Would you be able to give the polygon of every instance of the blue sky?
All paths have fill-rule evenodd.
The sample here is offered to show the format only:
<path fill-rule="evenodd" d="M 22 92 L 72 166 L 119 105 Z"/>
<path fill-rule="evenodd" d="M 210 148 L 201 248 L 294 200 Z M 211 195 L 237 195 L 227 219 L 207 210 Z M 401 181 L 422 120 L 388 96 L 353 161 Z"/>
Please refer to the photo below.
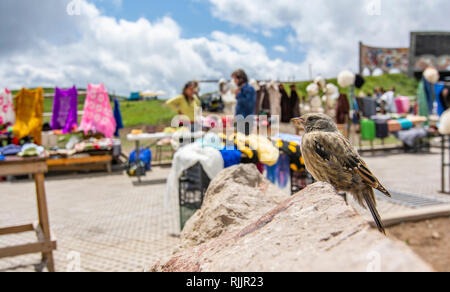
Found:
<path fill-rule="evenodd" d="M 182 27 L 182 38 L 195 38 L 209 36 L 211 32 L 217 31 L 244 36 L 264 45 L 270 58 L 279 58 L 290 62 L 299 63 L 305 60 L 305 52 L 299 49 L 301 47 L 294 47 L 288 43 L 287 39 L 289 35 L 295 35 L 295 31 L 291 27 L 287 26 L 280 28 L 272 29 L 270 36 L 265 35 L 259 31 L 252 29 L 247 29 L 237 24 L 221 20 L 213 16 L 212 10 L 212 6 L 209 1 L 201 0 L 168 0 L 164 1 L 148 0 L 95 0 L 91 2 L 96 4 L 97 8 L 106 15 L 114 17 L 117 19 L 125 19 L 131 21 L 136 21 L 140 18 L 145 18 L 152 22 L 166 16 L 173 18 Z M 282 46 L 288 51 L 280 52 L 275 50 L 274 46 Z"/>
<path fill-rule="evenodd" d="M 448 16 L 450 1 L 446 0 L 265 0 L 176 0 L 0 0 L 0 88 L 43 87 L 69 87 L 75 84 L 84 88 L 89 83 L 103 83 L 110 90 L 127 96 L 131 91 L 164 90 L 171 96 L 178 94 L 184 83 L 190 80 L 230 78 L 231 73 L 238 68 L 245 69 L 250 78 L 264 80 L 308 80 L 310 64 L 312 69 L 312 76 L 336 77 L 341 70 L 358 71 L 358 41 L 374 46 L 399 47 L 409 47 L 410 31 L 442 30 L 450 31 Z M 75 15 L 67 12 L 67 8 L 75 1 L 81 6 L 81 14 Z M 377 14 L 368 10 L 368 4 L 379 3 Z"/>

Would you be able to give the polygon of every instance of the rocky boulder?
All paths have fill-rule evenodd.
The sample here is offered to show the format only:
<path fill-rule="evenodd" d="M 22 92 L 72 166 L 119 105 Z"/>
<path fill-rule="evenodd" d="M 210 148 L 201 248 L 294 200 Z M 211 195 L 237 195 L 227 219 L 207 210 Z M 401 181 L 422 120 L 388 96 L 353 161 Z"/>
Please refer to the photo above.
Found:
<path fill-rule="evenodd" d="M 250 177 L 238 175 L 235 168 L 226 171 L 212 184 L 202 210 L 192 221 L 183 233 L 184 241 L 192 243 L 204 243 L 181 251 L 168 260 L 155 264 L 151 271 L 176 272 L 242 272 L 326 271 L 431 271 L 430 267 L 411 251 L 405 244 L 389 239 L 374 229 L 353 209 L 346 204 L 330 185 L 322 183 L 315 184 L 283 202 L 261 216 L 250 219 L 258 213 L 259 199 L 247 195 L 251 192 L 259 192 L 264 181 L 251 171 L 250 166 L 243 166 L 248 169 Z M 262 196 L 260 200 L 272 200 Z M 242 228 L 244 222 L 249 223 Z M 236 184 L 232 188 L 229 184 Z"/>
<path fill-rule="evenodd" d="M 205 196 L 202 208 L 195 213 L 187 222 L 181 234 L 181 244 L 179 249 L 195 246 L 206 242 L 221 235 L 226 232 L 231 232 L 244 228 L 252 219 L 260 217 L 288 198 L 288 195 L 283 193 L 277 188 L 264 178 L 253 164 L 241 164 L 224 170 L 217 175 L 211 183 Z"/>

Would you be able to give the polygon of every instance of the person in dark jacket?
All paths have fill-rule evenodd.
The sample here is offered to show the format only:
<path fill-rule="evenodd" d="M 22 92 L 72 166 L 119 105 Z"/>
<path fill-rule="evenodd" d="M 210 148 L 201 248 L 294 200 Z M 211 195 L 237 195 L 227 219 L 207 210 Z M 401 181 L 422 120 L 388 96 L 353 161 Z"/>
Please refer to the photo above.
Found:
<path fill-rule="evenodd" d="M 246 73 L 241 69 L 235 71 L 232 75 L 234 81 L 238 87 L 235 93 L 236 93 L 237 104 L 236 111 L 236 116 L 242 116 L 245 118 L 249 116 L 254 114 L 256 101 L 256 94 L 255 90 L 252 86 L 248 84 L 248 78 Z"/>

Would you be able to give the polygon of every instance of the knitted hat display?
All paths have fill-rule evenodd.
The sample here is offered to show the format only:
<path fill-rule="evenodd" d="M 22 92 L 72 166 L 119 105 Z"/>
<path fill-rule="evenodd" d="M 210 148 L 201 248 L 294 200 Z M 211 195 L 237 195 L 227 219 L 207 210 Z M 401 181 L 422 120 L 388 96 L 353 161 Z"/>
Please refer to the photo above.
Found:
<path fill-rule="evenodd" d="M 319 93 L 319 86 L 317 84 L 313 83 L 307 86 L 306 90 L 308 94 L 308 96 L 313 97 L 318 95 Z"/>
<path fill-rule="evenodd" d="M 342 88 L 346 88 L 355 84 L 355 80 L 356 78 L 355 74 L 347 70 L 343 71 L 338 75 L 338 83 Z"/>
<path fill-rule="evenodd" d="M 440 77 L 440 75 L 438 71 L 433 67 L 429 67 L 424 71 L 423 75 L 425 79 L 429 82 L 433 84 L 435 84 L 439 81 Z"/>

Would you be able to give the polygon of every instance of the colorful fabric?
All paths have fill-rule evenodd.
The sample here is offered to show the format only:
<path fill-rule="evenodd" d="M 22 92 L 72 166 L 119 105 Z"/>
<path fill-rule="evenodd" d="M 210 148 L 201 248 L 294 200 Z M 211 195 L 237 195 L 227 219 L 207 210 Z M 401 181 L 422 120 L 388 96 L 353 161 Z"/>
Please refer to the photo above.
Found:
<path fill-rule="evenodd" d="M 246 157 L 242 159 L 242 163 L 257 163 L 259 162 L 265 165 L 272 166 L 276 164 L 279 158 L 279 151 L 272 143 L 272 142 L 265 137 L 253 134 L 247 136 L 241 133 L 234 134 L 227 137 L 224 134 L 220 133 L 219 136 L 227 147 L 234 146 L 240 151 L 245 154 Z"/>
<path fill-rule="evenodd" d="M 405 119 L 399 119 L 398 121 L 400 124 L 402 128 L 402 130 L 406 130 L 412 128 L 414 126 L 412 121 Z"/>
<path fill-rule="evenodd" d="M 283 139 L 273 139 L 274 143 L 276 148 L 278 148 L 280 152 L 285 154 L 289 157 L 290 163 L 290 169 L 295 172 L 301 171 L 305 169 L 305 166 L 304 161 L 302 157 L 300 143 L 294 142 L 290 142 Z"/>
<path fill-rule="evenodd" d="M 120 135 L 119 130 L 124 128 L 123 123 L 122 116 L 121 114 L 119 101 L 116 98 L 114 101 L 114 118 L 116 122 L 116 129 L 114 135 L 115 137 L 119 137 Z"/>
<path fill-rule="evenodd" d="M 442 83 L 437 83 L 439 84 L 435 84 L 434 88 L 435 96 L 437 97 L 436 100 L 438 104 L 438 115 L 441 116 L 445 111 L 447 109 L 445 104 L 442 103 L 442 101 L 440 97 L 442 92 L 445 87 L 446 86 Z"/>
<path fill-rule="evenodd" d="M 27 136 L 31 136 L 36 144 L 41 145 L 41 139 L 43 112 L 43 88 L 38 88 L 34 90 L 24 89 L 20 91 L 16 97 L 16 120 L 15 124 L 13 128 L 13 133 L 19 140 Z"/>
<path fill-rule="evenodd" d="M 3 89 L 1 90 L 0 91 L 0 125 L 5 124 L 14 124 L 15 120 L 14 104 L 11 92 L 7 89 Z"/>
<path fill-rule="evenodd" d="M 384 119 L 375 119 L 376 133 L 376 137 L 382 139 L 387 138 L 389 135 L 388 120 Z"/>
<path fill-rule="evenodd" d="M 427 100 L 427 96 L 425 88 L 425 80 L 423 80 L 423 81 L 419 83 L 419 86 L 417 91 L 418 101 L 418 108 L 419 106 L 418 114 L 419 116 L 423 116 L 427 118 L 427 120 L 430 114 L 429 108 Z"/>
<path fill-rule="evenodd" d="M 409 113 L 410 107 L 410 101 L 408 97 L 399 97 L 395 99 L 395 103 L 397 108 L 397 113 L 401 114 L 408 113 Z"/>
<path fill-rule="evenodd" d="M 235 148 L 233 150 L 229 150 L 225 149 L 220 151 L 221 154 L 224 161 L 224 168 L 227 168 L 232 166 L 237 165 L 241 163 L 241 152 Z"/>
<path fill-rule="evenodd" d="M 97 85 L 88 84 L 87 96 L 85 101 L 84 112 L 81 122 L 80 126 L 84 131 L 85 135 L 86 134 L 91 131 L 95 133 L 101 133 L 107 138 L 112 138 L 116 129 L 116 124 L 110 102 L 108 94 L 103 84 Z"/>
<path fill-rule="evenodd" d="M 376 129 L 375 122 L 371 120 L 366 119 L 362 119 L 364 120 L 361 120 L 361 139 L 364 140 L 374 140 L 376 137 Z"/>
<path fill-rule="evenodd" d="M 392 133 L 394 133 L 402 130 L 402 127 L 400 123 L 396 120 L 389 120 L 388 123 L 389 132 Z"/>
<path fill-rule="evenodd" d="M 73 129 L 77 127 L 78 121 L 77 111 L 78 101 L 78 93 L 75 86 L 71 88 L 66 90 L 58 88 L 55 89 L 55 92 L 53 104 L 53 112 L 52 116 L 51 125 L 52 130 L 62 130 L 62 133 L 65 134 L 70 133 Z"/>
<path fill-rule="evenodd" d="M 210 147 L 220 151 L 224 149 L 224 144 L 223 146 L 222 139 L 215 133 L 207 133 L 205 136 L 197 140 L 195 143 L 199 144 L 202 147 Z"/>

